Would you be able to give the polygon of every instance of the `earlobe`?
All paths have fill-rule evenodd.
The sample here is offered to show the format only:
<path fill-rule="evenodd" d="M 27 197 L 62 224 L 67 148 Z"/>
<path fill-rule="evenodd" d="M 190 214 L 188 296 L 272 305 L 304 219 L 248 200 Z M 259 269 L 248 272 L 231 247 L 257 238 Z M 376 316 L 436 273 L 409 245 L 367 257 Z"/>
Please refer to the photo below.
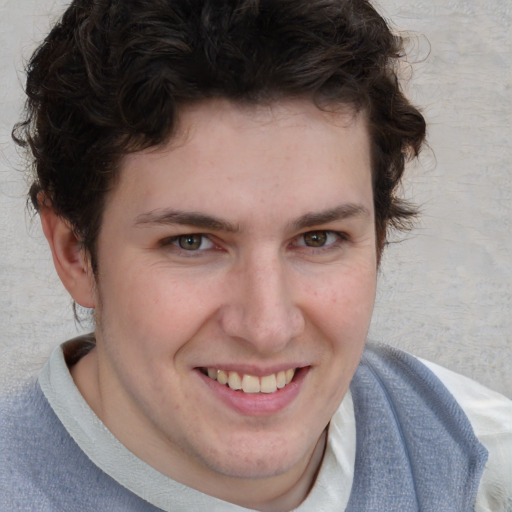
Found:
<path fill-rule="evenodd" d="M 59 216 L 50 205 L 43 205 L 40 210 L 41 221 L 44 234 L 51 248 L 54 265 L 63 284 L 74 300 L 80 305 L 87 308 L 95 308 L 94 285 L 94 277 L 89 258 L 86 253 L 68 221 Z"/>

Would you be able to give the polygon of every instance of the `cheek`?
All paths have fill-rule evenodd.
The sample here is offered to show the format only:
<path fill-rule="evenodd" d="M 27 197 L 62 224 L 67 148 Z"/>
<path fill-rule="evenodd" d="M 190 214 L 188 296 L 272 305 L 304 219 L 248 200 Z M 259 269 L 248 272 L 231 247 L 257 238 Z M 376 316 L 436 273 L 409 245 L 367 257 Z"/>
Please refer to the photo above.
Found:
<path fill-rule="evenodd" d="M 349 304 L 353 307 L 358 305 L 365 306 L 372 305 L 374 299 L 376 287 L 376 268 L 370 260 L 368 263 L 354 264 L 341 267 L 338 272 L 333 272 L 330 279 L 327 284 L 329 287 L 333 302 L 341 304 Z"/>
<path fill-rule="evenodd" d="M 124 265 L 119 265 L 104 270 L 108 280 L 102 280 L 99 288 L 101 305 L 101 320 L 103 327 L 109 330 L 109 335 L 123 340 L 123 346 L 131 344 L 134 348 L 144 352 L 144 357 L 154 356 L 170 349 L 176 350 L 193 336 L 212 312 L 215 287 L 205 285 L 204 280 L 189 278 L 182 273 L 172 272 L 168 269 L 149 264 L 135 265 L 129 262 Z"/>
<path fill-rule="evenodd" d="M 314 290 L 310 295 L 310 309 L 316 319 L 315 324 L 325 330 L 330 339 L 335 340 L 337 345 L 345 349 L 356 348 L 364 344 L 373 310 L 376 288 L 376 271 L 369 267 L 350 269 L 337 275 L 332 275 L 330 280 L 325 284 L 323 288 Z"/>
<path fill-rule="evenodd" d="M 333 407 L 327 408 L 331 414 L 338 406 L 343 397 L 358 366 L 366 341 L 374 304 L 376 284 L 376 272 L 370 269 L 350 272 L 337 279 L 333 279 L 326 292 L 324 302 L 320 301 L 315 321 L 318 332 L 327 342 L 324 357 L 326 371 L 323 375 L 326 399 Z"/>

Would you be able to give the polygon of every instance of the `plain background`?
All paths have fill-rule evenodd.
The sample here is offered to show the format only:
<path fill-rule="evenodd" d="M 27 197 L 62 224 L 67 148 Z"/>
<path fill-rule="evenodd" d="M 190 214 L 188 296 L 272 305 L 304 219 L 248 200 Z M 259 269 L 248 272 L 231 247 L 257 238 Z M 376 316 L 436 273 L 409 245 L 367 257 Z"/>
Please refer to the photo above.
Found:
<path fill-rule="evenodd" d="M 512 0 L 379 0 L 378 7 L 397 29 L 410 33 L 409 64 L 404 67 L 408 95 L 422 108 L 429 124 L 430 150 L 424 152 L 418 165 L 410 167 L 403 194 L 421 205 L 423 213 L 417 228 L 400 242 L 387 247 L 381 269 L 378 296 L 370 337 L 385 341 L 471 377 L 512 398 L 512 66 Z M 33 219 L 26 209 L 27 178 L 23 171 L 25 165 L 10 140 L 10 130 L 22 111 L 23 64 L 67 2 L 60 0 L 0 0 L 0 326 L 0 385 L 8 388 L 38 370 L 53 347 L 88 328 L 75 325 L 70 301 L 56 275 L 37 218 Z"/>

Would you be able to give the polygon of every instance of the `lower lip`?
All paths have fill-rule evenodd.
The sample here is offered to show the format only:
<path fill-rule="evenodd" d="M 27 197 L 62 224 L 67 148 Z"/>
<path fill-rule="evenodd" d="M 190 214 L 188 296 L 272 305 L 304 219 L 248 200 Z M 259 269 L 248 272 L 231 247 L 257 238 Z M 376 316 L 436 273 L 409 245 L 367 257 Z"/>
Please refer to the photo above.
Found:
<path fill-rule="evenodd" d="M 223 385 L 207 376 L 197 369 L 197 372 L 209 389 L 225 404 L 239 413 L 248 416 L 265 416 L 275 414 L 285 409 L 298 395 L 305 378 L 309 371 L 309 367 L 297 369 L 294 379 L 289 384 L 273 393 L 245 393 L 239 390 L 233 390 L 226 385 Z"/>

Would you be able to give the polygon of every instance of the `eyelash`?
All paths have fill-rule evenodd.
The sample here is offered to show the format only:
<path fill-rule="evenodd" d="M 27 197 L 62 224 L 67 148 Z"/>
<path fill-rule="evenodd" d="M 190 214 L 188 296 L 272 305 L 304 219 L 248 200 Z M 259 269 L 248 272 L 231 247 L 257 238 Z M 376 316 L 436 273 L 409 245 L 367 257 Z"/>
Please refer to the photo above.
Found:
<path fill-rule="evenodd" d="M 189 233 L 170 237 L 165 239 L 160 242 L 160 247 L 166 247 L 171 245 L 176 247 L 176 249 L 187 253 L 201 252 L 205 250 L 213 248 L 213 247 L 208 247 L 207 249 L 199 250 L 199 248 L 193 249 L 188 249 L 181 246 L 180 241 L 182 240 L 191 239 L 194 237 L 200 237 L 200 245 L 202 245 L 204 241 L 208 241 L 214 247 L 214 245 L 209 236 L 201 233 Z"/>
<path fill-rule="evenodd" d="M 306 232 L 295 238 L 294 240 L 303 240 L 309 235 L 310 237 L 315 236 L 325 236 L 327 242 L 330 237 L 334 236 L 335 240 L 329 243 L 326 243 L 318 246 L 302 244 L 296 246 L 305 248 L 309 250 L 313 250 L 317 252 L 326 251 L 331 249 L 336 248 L 344 242 L 348 241 L 349 237 L 346 233 L 332 230 L 315 230 Z"/>
<path fill-rule="evenodd" d="M 344 242 L 348 241 L 349 237 L 346 233 L 332 230 L 315 230 L 303 233 L 292 240 L 291 245 L 306 250 L 311 250 L 317 252 L 326 251 L 338 247 Z M 191 255 L 216 248 L 209 235 L 198 233 L 188 233 L 167 238 L 160 242 L 160 247 L 174 246 L 179 251 Z M 308 234 L 310 237 L 319 236 L 325 236 L 327 242 L 333 235 L 336 239 L 330 243 L 316 246 L 312 245 L 306 245 L 306 243 L 297 243 L 297 241 L 304 241 Z M 200 237 L 200 244 L 198 248 L 188 249 L 181 246 L 180 241 Z M 211 246 L 200 250 L 200 246 L 207 240 Z"/>

